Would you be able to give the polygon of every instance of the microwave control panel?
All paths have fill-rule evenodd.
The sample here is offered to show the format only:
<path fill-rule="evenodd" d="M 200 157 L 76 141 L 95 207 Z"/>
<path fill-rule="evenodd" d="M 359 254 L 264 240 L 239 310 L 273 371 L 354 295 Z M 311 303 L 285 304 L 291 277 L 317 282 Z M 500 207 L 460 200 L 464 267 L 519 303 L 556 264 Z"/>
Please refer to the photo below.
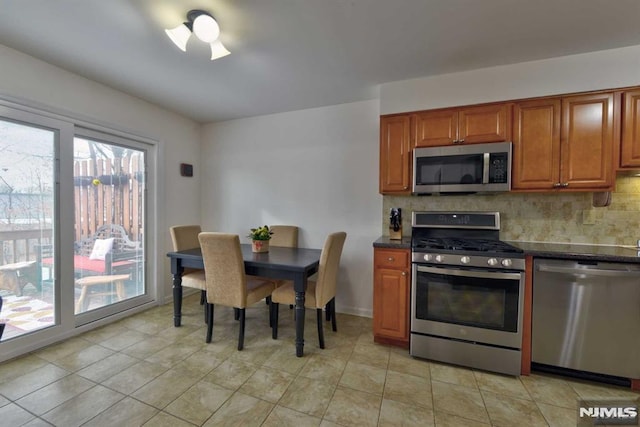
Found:
<path fill-rule="evenodd" d="M 504 183 L 508 182 L 508 178 L 507 174 L 508 170 L 508 153 L 504 152 L 499 153 L 491 153 L 490 156 L 489 179 L 489 183 Z"/>

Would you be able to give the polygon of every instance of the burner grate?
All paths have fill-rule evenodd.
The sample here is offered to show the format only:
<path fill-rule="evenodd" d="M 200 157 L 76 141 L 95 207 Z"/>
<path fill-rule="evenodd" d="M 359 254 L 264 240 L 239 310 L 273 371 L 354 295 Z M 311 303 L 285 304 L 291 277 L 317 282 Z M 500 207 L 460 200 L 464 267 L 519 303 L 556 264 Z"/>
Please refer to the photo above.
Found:
<path fill-rule="evenodd" d="M 520 249 L 499 240 L 481 239 L 457 238 L 448 238 L 428 238 L 418 239 L 414 245 L 414 249 L 447 250 L 461 251 L 478 252 L 517 253 L 522 252 Z"/>

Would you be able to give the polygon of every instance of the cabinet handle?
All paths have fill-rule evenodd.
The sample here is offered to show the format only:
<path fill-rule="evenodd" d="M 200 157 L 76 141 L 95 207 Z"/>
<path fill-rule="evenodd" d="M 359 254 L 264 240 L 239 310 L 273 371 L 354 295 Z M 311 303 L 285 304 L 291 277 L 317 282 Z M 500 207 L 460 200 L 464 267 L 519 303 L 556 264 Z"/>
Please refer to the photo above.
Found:
<path fill-rule="evenodd" d="M 401 274 L 402 276 L 406 276 L 407 274 L 404 270 Z"/>
<path fill-rule="evenodd" d="M 460 143 L 460 140 L 456 139 L 455 140 L 454 138 L 453 143 L 456 144 Z"/>
<path fill-rule="evenodd" d="M 565 188 L 569 186 L 569 183 L 567 182 L 564 183 L 563 184 L 562 182 L 561 187 Z"/>
<path fill-rule="evenodd" d="M 394 261 L 394 258 L 393 257 L 389 257 L 388 260 L 389 261 Z"/>
<path fill-rule="evenodd" d="M 464 143 L 465 141 L 466 140 L 462 139 L 458 141 L 460 144 Z"/>
<path fill-rule="evenodd" d="M 554 183 L 553 186 L 553 188 L 557 188 L 562 187 L 562 183 L 561 183 L 557 182 L 559 183 Z"/>
<path fill-rule="evenodd" d="M 410 188 L 408 186 L 404 186 L 403 188 L 404 190 L 408 190 Z"/>

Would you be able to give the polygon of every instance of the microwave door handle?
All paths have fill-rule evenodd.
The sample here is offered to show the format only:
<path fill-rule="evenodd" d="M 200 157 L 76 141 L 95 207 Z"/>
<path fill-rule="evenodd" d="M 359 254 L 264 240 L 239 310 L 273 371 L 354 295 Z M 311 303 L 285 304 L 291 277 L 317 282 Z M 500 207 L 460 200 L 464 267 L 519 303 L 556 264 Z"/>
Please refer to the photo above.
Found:
<path fill-rule="evenodd" d="M 483 170 L 482 183 L 484 184 L 488 184 L 489 182 L 489 171 L 490 157 L 490 153 L 485 152 L 484 154 L 483 152 Z"/>

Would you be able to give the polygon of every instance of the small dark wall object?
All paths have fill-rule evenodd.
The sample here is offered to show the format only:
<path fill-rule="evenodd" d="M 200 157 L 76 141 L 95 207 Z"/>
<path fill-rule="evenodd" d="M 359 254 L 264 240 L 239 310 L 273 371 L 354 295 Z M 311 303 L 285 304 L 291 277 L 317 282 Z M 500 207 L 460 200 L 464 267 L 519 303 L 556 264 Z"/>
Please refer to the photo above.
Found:
<path fill-rule="evenodd" d="M 180 163 L 180 172 L 181 176 L 188 177 L 193 177 L 193 165 L 184 163 Z"/>

